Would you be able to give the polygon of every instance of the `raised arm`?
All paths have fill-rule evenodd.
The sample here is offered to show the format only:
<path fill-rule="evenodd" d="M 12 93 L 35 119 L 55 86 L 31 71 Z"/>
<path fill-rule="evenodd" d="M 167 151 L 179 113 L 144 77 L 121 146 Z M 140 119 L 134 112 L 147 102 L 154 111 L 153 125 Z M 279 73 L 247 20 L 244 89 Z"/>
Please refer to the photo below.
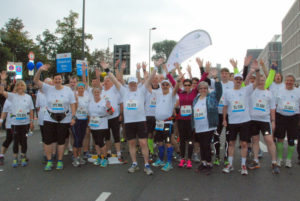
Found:
<path fill-rule="evenodd" d="M 250 77 L 255 71 L 256 75 L 256 79 L 254 83 L 253 82 L 253 87 L 254 89 L 257 85 L 259 81 L 260 77 L 259 68 L 257 60 L 253 60 L 250 71 L 249 72 L 247 76 L 245 81 L 244 82 L 246 86 L 247 84 L 248 86 Z"/>
<path fill-rule="evenodd" d="M 265 75 L 265 77 L 268 77 L 268 72 L 264 63 L 262 59 L 261 58 L 259 63 L 262 68 L 263 71 Z"/>
<path fill-rule="evenodd" d="M 42 71 L 48 71 L 48 70 L 50 66 L 49 64 L 46 64 L 41 67 L 39 69 L 35 75 L 34 78 L 34 80 L 33 80 L 36 85 L 40 88 L 42 88 L 43 83 L 40 79 L 40 76 Z"/>
<path fill-rule="evenodd" d="M 136 71 L 136 76 L 138 80 L 138 83 L 142 82 L 141 81 L 141 74 L 140 76 L 141 64 L 139 63 L 137 63 L 136 68 L 137 68 Z"/>
<path fill-rule="evenodd" d="M 7 86 L 7 80 L 6 82 L 7 76 L 7 72 L 4 70 L 3 70 L 0 75 L 1 77 L 1 83 L 2 85 L 3 83 L 4 87 Z"/>
<path fill-rule="evenodd" d="M 143 61 L 142 66 L 144 78 L 145 81 L 149 76 L 149 72 L 147 72 L 147 64 L 148 63 L 144 62 Z"/>
<path fill-rule="evenodd" d="M 249 68 L 250 63 L 253 57 L 251 56 L 253 55 L 248 55 L 250 56 L 245 57 L 244 61 L 243 76 L 243 80 L 245 80 L 248 74 Z"/>
<path fill-rule="evenodd" d="M 102 67 L 109 77 L 110 79 L 114 84 L 118 91 L 119 89 L 120 91 L 121 85 L 121 84 L 113 74 L 114 73 L 111 73 L 108 67 L 108 63 L 107 63 L 104 61 L 101 62 L 101 67 Z"/>
<path fill-rule="evenodd" d="M 186 71 L 187 69 L 188 74 L 190 79 L 192 79 L 191 67 L 192 66 L 188 65 Z"/>
<path fill-rule="evenodd" d="M 234 72 L 234 74 L 238 74 L 239 72 L 237 65 L 237 60 L 235 60 L 232 58 L 229 60 L 231 65 L 232 65 Z"/>
<path fill-rule="evenodd" d="M 277 64 L 274 62 L 273 62 L 270 68 L 270 70 L 268 76 L 266 80 L 265 87 L 263 88 L 268 89 L 270 87 L 274 80 L 276 73 L 277 68 Z"/>

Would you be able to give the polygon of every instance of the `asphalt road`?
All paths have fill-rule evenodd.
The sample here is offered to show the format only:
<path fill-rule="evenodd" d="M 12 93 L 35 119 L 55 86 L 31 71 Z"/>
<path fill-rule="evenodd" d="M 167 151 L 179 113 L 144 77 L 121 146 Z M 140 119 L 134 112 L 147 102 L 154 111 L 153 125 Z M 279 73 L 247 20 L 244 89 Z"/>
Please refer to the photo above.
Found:
<path fill-rule="evenodd" d="M 270 165 L 270 158 L 266 152 L 261 160 L 261 168 L 256 170 L 250 171 L 248 176 L 242 176 L 238 170 L 240 166 L 239 150 L 235 157 L 234 172 L 227 174 L 222 173 L 222 167 L 214 167 L 212 174 L 208 175 L 197 173 L 194 170 L 197 166 L 194 162 L 193 170 L 174 168 L 171 172 L 166 173 L 154 167 L 154 175 L 150 176 L 145 175 L 142 170 L 143 163 L 140 157 L 139 165 L 142 169 L 138 172 L 133 174 L 127 172 L 129 165 L 111 165 L 106 168 L 101 168 L 90 163 L 78 168 L 74 168 L 71 163 L 71 156 L 64 157 L 64 170 L 60 171 L 55 170 L 48 172 L 43 172 L 42 155 L 42 148 L 38 129 L 28 140 L 28 151 L 29 163 L 28 167 L 11 168 L 12 159 L 11 146 L 6 156 L 5 165 L 0 167 L 0 197 L 0 201 L 101 201 L 183 201 L 280 201 L 300 201 L 300 165 L 297 164 L 297 154 L 295 151 L 293 165 L 292 169 L 281 168 L 281 175 L 272 175 Z M 0 142 L 3 143 L 3 137 L 1 137 Z M 125 142 L 122 146 L 126 147 Z"/>

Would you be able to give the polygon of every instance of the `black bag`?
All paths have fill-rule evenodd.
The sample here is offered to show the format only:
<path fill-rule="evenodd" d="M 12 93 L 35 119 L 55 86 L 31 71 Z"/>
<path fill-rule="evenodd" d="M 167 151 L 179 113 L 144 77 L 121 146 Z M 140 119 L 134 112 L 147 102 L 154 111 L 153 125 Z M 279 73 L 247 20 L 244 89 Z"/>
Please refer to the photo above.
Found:
<path fill-rule="evenodd" d="M 48 110 L 48 112 L 50 115 L 50 116 L 52 119 L 57 121 L 58 122 L 62 121 L 66 116 L 66 115 L 68 111 L 63 113 L 53 113 Z"/>

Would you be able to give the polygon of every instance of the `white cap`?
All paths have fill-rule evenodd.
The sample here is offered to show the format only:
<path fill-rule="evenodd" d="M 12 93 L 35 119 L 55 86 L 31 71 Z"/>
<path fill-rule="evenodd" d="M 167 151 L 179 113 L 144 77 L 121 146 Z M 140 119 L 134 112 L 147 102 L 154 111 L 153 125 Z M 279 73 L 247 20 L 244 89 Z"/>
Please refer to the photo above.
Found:
<path fill-rule="evenodd" d="M 165 79 L 161 81 L 161 84 L 166 83 L 170 84 L 169 80 Z"/>
<path fill-rule="evenodd" d="M 238 77 L 242 78 L 243 80 L 243 76 L 240 74 L 235 74 L 234 77 L 234 79 Z"/>
<path fill-rule="evenodd" d="M 128 82 L 128 84 L 132 82 L 133 82 L 137 83 L 138 81 L 136 77 L 129 77 Z"/>

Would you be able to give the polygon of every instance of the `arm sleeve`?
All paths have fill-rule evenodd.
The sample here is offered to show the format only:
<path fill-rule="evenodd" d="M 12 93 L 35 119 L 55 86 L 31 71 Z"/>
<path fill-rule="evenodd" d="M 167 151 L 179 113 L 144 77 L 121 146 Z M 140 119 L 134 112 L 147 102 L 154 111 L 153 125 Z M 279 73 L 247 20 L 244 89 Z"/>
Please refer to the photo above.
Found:
<path fill-rule="evenodd" d="M 216 96 L 217 101 L 219 102 L 222 96 L 222 84 L 219 82 L 215 82 L 215 86 Z"/>
<path fill-rule="evenodd" d="M 276 73 L 277 72 L 273 69 L 270 69 L 269 74 L 265 83 L 265 87 L 263 88 L 268 89 L 270 87 L 274 80 Z"/>
<path fill-rule="evenodd" d="M 176 84 L 176 82 L 171 74 L 169 74 L 171 73 L 167 74 L 167 77 L 171 83 L 174 88 Z"/>

